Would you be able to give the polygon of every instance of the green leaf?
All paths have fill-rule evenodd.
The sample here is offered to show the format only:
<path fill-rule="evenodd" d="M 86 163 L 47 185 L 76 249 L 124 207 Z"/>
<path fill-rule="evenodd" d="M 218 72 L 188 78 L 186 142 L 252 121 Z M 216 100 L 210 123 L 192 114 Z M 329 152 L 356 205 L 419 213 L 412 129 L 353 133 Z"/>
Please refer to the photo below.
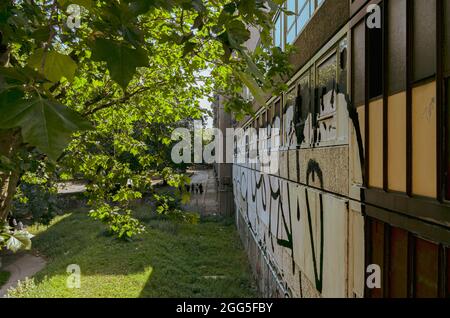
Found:
<path fill-rule="evenodd" d="M 8 129 L 20 126 L 24 142 L 28 143 L 36 147 L 42 152 L 48 155 L 50 159 L 56 160 L 71 140 L 72 134 L 77 131 L 91 129 L 91 124 L 74 111 L 69 108 L 51 100 L 36 96 L 26 100 L 20 97 L 20 92 L 13 90 L 0 94 L 0 112 L 2 115 L 0 118 L 0 129 Z"/>
<path fill-rule="evenodd" d="M 184 57 L 193 51 L 196 46 L 196 43 L 192 42 L 189 42 L 189 41 L 184 44 L 183 54 L 183 58 Z"/>
<path fill-rule="evenodd" d="M 35 236 L 30 233 L 26 231 L 18 231 L 12 235 L 22 244 L 21 248 L 27 250 L 29 250 L 30 249 L 32 244 L 31 239 Z"/>
<path fill-rule="evenodd" d="M 92 48 L 93 53 L 92 55 L 92 59 L 98 61 L 106 61 L 108 69 L 113 80 L 117 82 L 124 90 L 126 88 L 136 72 L 136 68 L 146 66 L 148 65 L 148 57 L 145 50 L 128 47 L 124 42 L 118 42 L 101 38 L 98 38 L 95 42 Z"/>
<path fill-rule="evenodd" d="M 11 236 L 8 240 L 6 244 L 6 248 L 11 251 L 15 253 L 16 252 L 21 249 L 23 245 L 22 242 L 13 236 Z"/>
<path fill-rule="evenodd" d="M 236 20 L 233 20 L 227 24 L 228 37 L 230 38 L 230 42 L 231 44 L 236 43 L 238 47 L 234 48 L 239 48 L 239 46 L 248 40 L 249 40 L 251 35 L 249 30 L 247 28 L 244 23 L 240 21 L 235 19 Z"/>
<path fill-rule="evenodd" d="M 64 55 L 58 52 L 54 51 L 49 51 L 45 53 L 43 49 L 37 49 L 30 57 L 28 61 L 28 66 L 36 70 L 43 75 L 52 82 L 57 82 L 63 77 L 67 78 L 70 81 L 72 81 L 75 75 L 77 69 L 77 65 L 68 55 Z"/>

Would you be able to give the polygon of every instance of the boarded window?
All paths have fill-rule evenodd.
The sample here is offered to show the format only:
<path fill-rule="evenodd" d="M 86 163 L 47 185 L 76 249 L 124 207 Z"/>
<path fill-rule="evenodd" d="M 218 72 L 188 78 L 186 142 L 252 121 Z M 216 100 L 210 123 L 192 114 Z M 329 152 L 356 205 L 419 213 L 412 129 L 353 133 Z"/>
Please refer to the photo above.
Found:
<path fill-rule="evenodd" d="M 300 146 L 304 142 L 309 142 L 310 134 L 309 127 L 307 124 L 308 117 L 311 112 L 311 89 L 309 81 L 309 74 L 303 77 L 299 82 L 297 92 L 296 105 L 294 111 L 294 120 L 296 131 L 297 138 L 297 142 Z"/>
<path fill-rule="evenodd" d="M 445 103 L 446 117 L 447 115 L 446 122 L 446 152 L 447 150 L 446 158 L 447 156 L 446 165 L 446 196 L 447 200 L 450 200 L 450 78 L 447 78 L 445 82 Z"/>
<path fill-rule="evenodd" d="M 406 39 L 407 25 L 407 5 L 406 7 L 407 0 L 387 1 L 388 27 L 387 37 L 388 45 L 387 65 L 388 77 L 388 93 L 391 95 L 406 89 L 406 57 L 407 43 Z"/>
<path fill-rule="evenodd" d="M 384 223 L 372 219 L 370 223 L 371 223 L 371 264 L 375 264 L 381 267 L 382 272 L 384 268 L 384 242 L 385 230 L 384 232 L 385 227 Z M 371 297 L 376 298 L 383 298 L 383 288 L 379 289 L 375 288 L 370 290 Z M 384 283 L 383 278 L 381 286 L 383 287 Z"/>
<path fill-rule="evenodd" d="M 397 228 L 391 228 L 390 248 L 389 283 L 389 297 L 394 298 L 407 298 L 407 282 L 408 260 L 408 232 Z"/>
<path fill-rule="evenodd" d="M 273 104 L 272 104 L 269 109 L 268 112 L 268 124 L 272 125 L 275 118 L 274 119 L 275 109 Z"/>
<path fill-rule="evenodd" d="M 446 274 L 447 280 L 446 284 L 447 284 L 446 296 L 447 298 L 450 297 L 450 249 L 448 248 L 446 249 L 446 253 L 447 261 L 446 259 L 447 265 Z"/>
<path fill-rule="evenodd" d="M 436 73 L 436 0 L 414 0 L 413 35 L 413 78 L 415 82 L 432 76 Z"/>
<path fill-rule="evenodd" d="M 285 102 L 283 120 L 283 125 L 282 123 L 283 131 L 283 141 L 284 145 L 289 147 L 292 146 L 298 146 L 293 143 L 293 136 L 295 136 L 295 120 L 292 115 L 288 116 L 287 114 L 293 114 L 295 107 L 296 91 L 296 87 L 292 87 L 289 91 L 285 96 Z"/>
<path fill-rule="evenodd" d="M 326 115 L 333 113 L 336 109 L 336 102 L 334 97 L 334 91 L 336 88 L 336 78 L 337 74 L 336 61 L 336 54 L 334 54 L 330 57 L 318 67 L 317 86 L 319 90 L 320 103 L 319 112 L 319 116 Z"/>
<path fill-rule="evenodd" d="M 281 111 L 281 100 L 278 100 L 275 104 L 275 114 L 274 116 L 279 118 L 280 120 L 282 116 Z"/>
<path fill-rule="evenodd" d="M 357 107 L 365 103 L 365 98 L 365 26 L 364 21 L 359 24 L 353 29 L 353 43 L 352 47 L 353 65 L 352 71 L 353 87 L 353 99 Z"/>
<path fill-rule="evenodd" d="M 438 245 L 426 241 L 418 238 L 416 239 L 415 258 L 415 296 L 418 298 L 433 298 L 438 296 Z"/>
<path fill-rule="evenodd" d="M 338 88 L 338 92 L 345 94 L 347 94 L 347 54 L 347 39 L 345 39 L 340 43 L 339 48 L 339 67 Z"/>

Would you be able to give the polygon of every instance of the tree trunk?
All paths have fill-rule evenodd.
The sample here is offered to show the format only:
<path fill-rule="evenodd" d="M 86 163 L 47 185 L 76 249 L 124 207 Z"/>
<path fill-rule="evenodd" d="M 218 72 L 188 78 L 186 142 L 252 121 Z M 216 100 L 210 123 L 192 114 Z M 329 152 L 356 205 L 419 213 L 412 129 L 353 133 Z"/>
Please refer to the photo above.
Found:
<path fill-rule="evenodd" d="M 10 171 L 0 171 L 0 222 L 5 221 L 9 214 L 12 200 L 15 193 L 20 173 L 17 166 L 16 168 Z M 0 156 L 8 158 L 14 165 L 14 156 L 21 144 L 21 136 L 19 130 L 0 130 Z"/>

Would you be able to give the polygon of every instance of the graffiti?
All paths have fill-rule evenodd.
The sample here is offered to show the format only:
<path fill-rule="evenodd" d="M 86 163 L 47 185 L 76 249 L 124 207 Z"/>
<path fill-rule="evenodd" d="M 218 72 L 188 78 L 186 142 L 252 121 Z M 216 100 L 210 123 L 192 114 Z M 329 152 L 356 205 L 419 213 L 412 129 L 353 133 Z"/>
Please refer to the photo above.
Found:
<path fill-rule="evenodd" d="M 311 84 L 313 76 L 308 72 L 286 95 L 284 107 L 281 113 L 281 105 L 277 103 L 272 118 L 268 118 L 267 128 L 280 127 L 281 147 L 272 147 L 269 151 L 280 153 L 285 160 L 280 163 L 288 168 L 273 174 L 265 174 L 260 167 L 250 164 L 234 164 L 233 171 L 236 210 L 244 219 L 259 245 L 281 276 L 289 280 L 288 289 L 297 288 L 295 295 L 304 295 L 303 289 L 310 284 L 301 281 L 306 277 L 319 294 L 331 296 L 344 296 L 346 292 L 347 272 L 348 266 L 346 260 L 348 225 L 348 198 L 332 194 L 329 190 L 330 178 L 329 173 L 348 174 L 349 170 L 339 171 L 339 167 L 334 166 L 333 158 L 314 158 L 320 149 L 349 148 L 351 141 L 360 164 L 362 181 L 364 183 L 364 148 L 358 113 L 346 91 L 346 65 L 341 61 L 346 59 L 346 43 L 335 53 L 317 65 L 315 87 Z M 353 129 L 354 139 L 349 140 L 349 129 Z M 364 191 L 360 190 L 360 198 L 354 199 L 364 201 Z M 344 76 L 336 76 L 339 66 Z M 345 179 L 348 183 L 348 175 Z"/>

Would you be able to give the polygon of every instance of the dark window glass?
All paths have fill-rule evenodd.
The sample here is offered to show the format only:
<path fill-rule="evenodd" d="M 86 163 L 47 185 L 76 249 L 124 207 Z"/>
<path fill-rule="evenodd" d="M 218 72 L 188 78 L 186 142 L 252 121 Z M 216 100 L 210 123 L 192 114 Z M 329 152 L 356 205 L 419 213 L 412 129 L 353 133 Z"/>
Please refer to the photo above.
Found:
<path fill-rule="evenodd" d="M 407 25 L 407 8 L 406 6 L 407 0 L 396 0 L 394 1 L 388 1 L 387 5 L 388 23 L 387 41 L 388 41 L 387 69 L 388 73 L 388 93 L 391 94 L 406 90 L 406 57 L 407 43 L 406 39 Z"/>
<path fill-rule="evenodd" d="M 444 54 L 444 68 L 447 74 L 449 74 L 450 72 L 450 0 L 444 0 L 444 43 L 445 47 Z"/>
<path fill-rule="evenodd" d="M 445 108 L 447 118 L 446 119 L 446 147 L 447 155 L 446 153 L 447 158 L 446 163 L 447 167 L 446 168 L 446 196 L 447 200 L 450 200 L 450 127 L 449 129 L 450 121 L 450 78 L 447 78 L 445 82 L 445 105 L 444 110 Z"/>
<path fill-rule="evenodd" d="M 418 81 L 434 75 L 436 71 L 436 0 L 414 0 L 413 35 L 413 77 L 414 81 Z"/>
<path fill-rule="evenodd" d="M 353 98 L 355 106 L 359 106 L 364 103 L 365 99 L 365 25 L 363 21 L 353 29 L 352 46 L 353 66 L 352 70 L 353 90 Z"/>
<path fill-rule="evenodd" d="M 367 28 L 367 37 L 368 35 L 367 44 L 368 67 L 369 95 L 369 99 L 377 97 L 382 95 L 383 71 L 383 28 Z"/>

